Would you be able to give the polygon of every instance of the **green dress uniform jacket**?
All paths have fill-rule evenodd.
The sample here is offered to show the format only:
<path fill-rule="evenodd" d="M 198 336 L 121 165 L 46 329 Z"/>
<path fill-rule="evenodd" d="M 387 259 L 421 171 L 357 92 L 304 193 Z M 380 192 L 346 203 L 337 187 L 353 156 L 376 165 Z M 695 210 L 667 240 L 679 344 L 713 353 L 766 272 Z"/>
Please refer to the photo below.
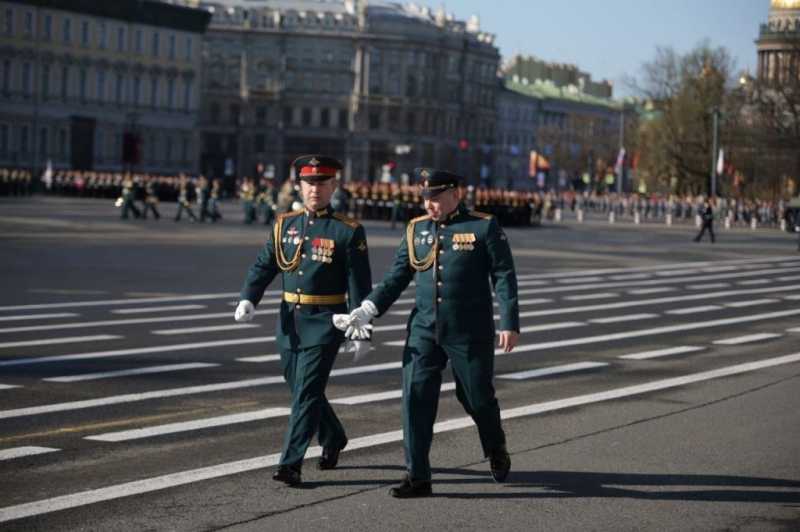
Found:
<path fill-rule="evenodd" d="M 415 307 L 408 320 L 408 335 L 403 356 L 403 398 L 402 411 L 406 465 L 412 479 L 425 481 L 431 478 L 429 455 L 441 384 L 441 374 L 449 359 L 453 371 L 457 398 L 475 422 L 485 456 L 505 448 L 506 441 L 493 385 L 495 333 L 492 288 L 496 294 L 499 305 L 501 330 L 519 331 L 517 284 L 512 255 L 505 235 L 493 216 L 468 210 L 462 203 L 447 219 L 436 222 L 426 215 L 412 220 L 398 249 L 393 266 L 382 282 L 367 298 L 374 303 L 380 314 L 384 313 L 414 279 L 416 283 Z"/>
<path fill-rule="evenodd" d="M 397 251 L 393 265 L 382 282 L 368 297 L 376 306 L 380 316 L 396 301 L 412 280 L 416 283 L 415 307 L 409 319 L 408 329 L 412 337 L 425 337 L 442 344 L 494 343 L 495 332 L 492 287 L 497 297 L 500 314 L 499 330 L 519 331 L 519 311 L 516 276 L 511 251 L 504 233 L 493 216 L 468 210 L 462 203 L 447 219 L 437 223 L 428 216 L 422 216 L 411 221 Z"/>
<path fill-rule="evenodd" d="M 258 305 L 266 288 L 280 272 L 284 293 L 281 304 L 276 333 L 278 346 L 288 349 L 300 349 L 343 341 L 343 333 L 332 326 L 333 313 L 346 313 L 348 308 L 346 294 L 349 298 L 349 308 L 357 308 L 371 289 L 371 276 L 365 232 L 362 225 L 335 212 L 329 206 L 311 215 L 304 209 L 279 215 L 268 240 L 248 273 L 241 291 L 241 298 Z"/>

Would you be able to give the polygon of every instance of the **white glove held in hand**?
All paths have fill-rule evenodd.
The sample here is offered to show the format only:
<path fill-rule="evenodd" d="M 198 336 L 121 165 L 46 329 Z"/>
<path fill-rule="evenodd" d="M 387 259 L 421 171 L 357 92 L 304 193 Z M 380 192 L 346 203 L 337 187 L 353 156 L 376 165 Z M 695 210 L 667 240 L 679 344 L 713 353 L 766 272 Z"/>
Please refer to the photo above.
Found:
<path fill-rule="evenodd" d="M 349 314 L 334 314 L 332 318 L 333 325 L 339 330 L 344 331 L 350 326 L 351 319 Z"/>
<path fill-rule="evenodd" d="M 250 301 L 246 300 L 241 300 L 238 305 L 235 311 L 234 317 L 236 322 L 248 322 L 252 320 L 254 316 L 255 312 L 254 305 Z"/>
<path fill-rule="evenodd" d="M 365 299 L 358 308 L 354 309 L 350 314 L 351 321 L 350 325 L 357 327 L 366 325 L 379 313 L 374 303 L 369 300 Z"/>

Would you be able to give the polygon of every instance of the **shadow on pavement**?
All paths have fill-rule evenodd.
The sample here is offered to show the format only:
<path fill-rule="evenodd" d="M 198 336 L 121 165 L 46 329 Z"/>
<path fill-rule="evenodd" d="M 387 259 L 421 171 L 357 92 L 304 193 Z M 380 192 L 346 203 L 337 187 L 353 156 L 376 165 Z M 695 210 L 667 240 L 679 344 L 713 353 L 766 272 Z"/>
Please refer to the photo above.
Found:
<path fill-rule="evenodd" d="M 512 471 L 503 487 L 517 491 L 504 493 L 440 493 L 450 484 L 485 483 L 484 478 L 473 481 L 466 479 L 434 479 L 434 496 L 449 498 L 493 498 L 500 499 L 601 497 L 658 500 L 777 503 L 800 503 L 800 481 L 793 480 L 738 476 L 706 475 L 622 474 L 610 473 L 555 471 Z M 443 473 L 461 473 L 461 470 L 442 470 Z M 518 491 L 525 487 L 530 491 Z M 784 491 L 791 488 L 798 491 Z"/>

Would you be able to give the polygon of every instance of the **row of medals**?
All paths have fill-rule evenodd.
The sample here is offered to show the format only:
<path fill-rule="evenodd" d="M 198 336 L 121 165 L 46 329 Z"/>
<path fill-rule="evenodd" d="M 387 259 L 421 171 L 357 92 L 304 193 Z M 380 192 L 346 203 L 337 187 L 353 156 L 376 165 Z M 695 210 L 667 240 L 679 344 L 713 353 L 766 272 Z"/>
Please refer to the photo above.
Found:
<path fill-rule="evenodd" d="M 312 260 L 330 264 L 332 261 L 333 249 L 326 248 L 322 247 L 312 247 Z"/>
<path fill-rule="evenodd" d="M 474 243 L 476 240 L 475 234 L 471 233 L 467 233 L 465 234 L 454 234 L 452 238 L 453 241 L 452 248 L 455 251 L 463 250 L 468 251 L 474 250 Z"/>

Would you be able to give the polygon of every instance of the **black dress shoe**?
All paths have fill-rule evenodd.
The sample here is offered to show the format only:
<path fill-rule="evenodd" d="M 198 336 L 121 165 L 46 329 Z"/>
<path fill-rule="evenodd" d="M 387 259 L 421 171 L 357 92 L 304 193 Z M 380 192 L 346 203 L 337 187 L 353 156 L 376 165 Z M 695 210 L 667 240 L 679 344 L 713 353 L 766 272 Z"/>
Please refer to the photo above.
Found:
<path fill-rule="evenodd" d="M 407 498 L 426 497 L 432 495 L 432 489 L 430 481 L 413 480 L 409 475 L 406 475 L 401 483 L 397 486 L 390 488 L 389 493 L 392 497 L 399 498 Z"/>
<path fill-rule="evenodd" d="M 295 486 L 301 483 L 301 466 L 285 465 L 280 465 L 277 471 L 273 474 L 272 479 L 276 481 L 282 482 L 290 486 Z"/>
<path fill-rule="evenodd" d="M 334 469 L 338 462 L 339 455 L 342 449 L 343 448 L 329 448 L 325 447 L 323 450 L 318 462 L 318 470 L 327 470 Z"/>
<path fill-rule="evenodd" d="M 511 464 L 510 457 L 505 446 L 503 446 L 491 452 L 489 456 L 490 462 L 490 468 L 491 474 L 494 480 L 499 483 L 504 482 L 509 472 Z"/>

